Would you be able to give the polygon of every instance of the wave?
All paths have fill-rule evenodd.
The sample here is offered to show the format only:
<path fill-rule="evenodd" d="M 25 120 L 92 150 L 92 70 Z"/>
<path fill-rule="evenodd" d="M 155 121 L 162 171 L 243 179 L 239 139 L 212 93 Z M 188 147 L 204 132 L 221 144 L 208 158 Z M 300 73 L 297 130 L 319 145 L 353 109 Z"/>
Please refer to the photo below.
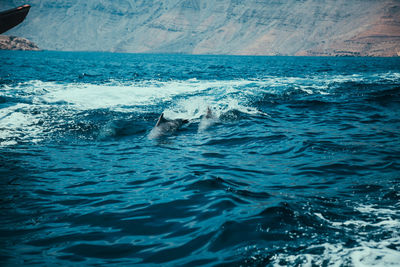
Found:
<path fill-rule="evenodd" d="M 230 221 L 224 224 L 218 236 L 211 246 L 216 250 L 221 250 L 230 246 L 237 246 L 232 248 L 239 256 L 237 260 L 233 260 L 229 263 L 233 265 L 310 266 L 397 266 L 400 259 L 399 245 L 400 239 L 398 232 L 400 228 L 400 214 L 397 206 L 390 206 L 386 208 L 379 205 L 357 203 L 353 206 L 340 204 L 338 199 L 325 199 L 319 204 L 309 199 L 306 205 L 300 203 L 292 204 L 283 202 L 278 205 L 267 208 L 252 218 L 241 221 Z M 241 238 L 235 238 L 234 232 L 241 233 Z M 251 240 L 263 240 L 256 244 Z M 334 213 L 335 209 L 341 210 L 338 214 Z M 324 205 L 329 210 L 323 209 Z M 269 245 L 273 241 L 273 246 Z"/>
<path fill-rule="evenodd" d="M 233 116 L 237 113 L 271 118 L 271 108 L 284 104 L 290 108 L 324 110 L 344 101 L 358 101 L 360 94 L 367 101 L 382 104 L 398 102 L 399 89 L 394 84 L 399 80 L 400 74 L 390 72 L 368 76 L 356 75 L 320 75 L 313 77 L 281 77 L 267 76 L 257 79 L 217 80 L 201 80 L 195 79 L 162 81 L 158 80 L 124 81 L 111 80 L 100 84 L 79 82 L 50 82 L 35 80 L 13 84 L 3 84 L 0 96 L 0 127 L 2 131 L 0 138 L 1 146 L 15 144 L 24 140 L 40 141 L 52 132 L 61 131 L 65 127 L 71 129 L 71 125 L 81 129 L 100 131 L 99 139 L 145 132 L 142 123 L 134 120 L 128 123 L 139 124 L 139 128 L 123 126 L 123 121 L 100 113 L 118 112 L 118 116 L 127 117 L 121 114 L 143 114 L 157 118 L 162 111 L 170 119 L 182 118 L 202 123 L 197 130 L 203 131 L 218 122 Z M 97 121 L 94 116 L 85 120 L 88 124 L 81 123 L 75 118 L 82 117 L 80 113 L 95 111 L 106 120 Z M 208 108 L 212 108 L 216 120 L 201 120 Z M 101 131 L 95 124 L 100 122 L 106 125 Z M 365 109 L 369 106 L 364 104 Z"/>
<path fill-rule="evenodd" d="M 315 213 L 314 215 L 321 220 L 341 232 L 345 232 L 351 239 L 351 233 L 357 232 L 359 240 L 350 240 L 346 242 L 314 244 L 310 246 L 296 255 L 292 255 L 284 253 L 276 255 L 272 263 L 280 265 L 285 264 L 293 265 L 301 263 L 303 265 L 320 265 L 325 262 L 336 263 L 339 265 L 364 266 L 396 266 L 400 260 L 400 253 L 397 246 L 400 242 L 400 236 L 397 234 L 400 229 L 400 214 L 396 207 L 391 207 L 395 209 L 376 207 L 373 205 L 361 205 L 354 207 L 355 212 L 360 213 L 359 217 L 364 219 L 355 220 L 351 219 L 341 222 L 337 222 L 326 219 L 321 213 Z M 373 239 L 369 238 L 371 234 L 377 237 Z"/>
<path fill-rule="evenodd" d="M 95 83 L 73 82 L 69 83 L 33 80 L 12 85 L 3 85 L 2 93 L 13 97 L 18 96 L 22 98 L 33 98 L 33 103 L 60 103 L 64 102 L 74 106 L 78 109 L 116 108 L 117 107 L 154 104 L 158 100 L 168 101 L 179 95 L 183 97 L 205 93 L 202 95 L 221 97 L 221 93 L 238 96 L 246 96 L 257 95 L 261 93 L 268 93 L 278 95 L 286 94 L 289 92 L 294 93 L 298 90 L 308 94 L 327 94 L 344 84 L 392 84 L 399 81 L 400 74 L 390 72 L 368 76 L 362 75 L 335 75 L 329 76 L 323 75 L 312 77 L 282 77 L 266 76 L 262 78 L 230 80 L 198 80 L 194 78 L 186 80 L 177 80 L 163 81 L 159 80 L 125 81 L 111 80 L 107 82 Z"/>

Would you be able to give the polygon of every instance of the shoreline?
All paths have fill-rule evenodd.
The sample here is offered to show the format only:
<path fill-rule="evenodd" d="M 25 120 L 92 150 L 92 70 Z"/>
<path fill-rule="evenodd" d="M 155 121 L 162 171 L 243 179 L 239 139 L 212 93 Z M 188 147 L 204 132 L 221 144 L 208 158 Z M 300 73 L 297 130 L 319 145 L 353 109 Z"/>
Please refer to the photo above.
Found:
<path fill-rule="evenodd" d="M 341 54 L 334 54 L 336 55 L 322 53 L 314 55 L 309 54 L 303 55 L 284 55 L 274 54 L 276 55 L 268 54 L 214 54 L 198 54 L 178 53 L 180 52 L 173 53 L 169 53 L 163 52 L 155 53 L 147 52 L 149 53 L 141 52 L 129 52 L 107 51 L 100 51 L 92 50 L 94 51 L 80 50 L 55 50 L 39 49 L 41 48 L 31 50 L 27 49 L 1 49 L 1 36 L 0 34 L 0 51 L 31 51 L 50 52 L 73 53 L 93 53 L 116 54 L 121 54 L 144 55 L 166 55 L 197 56 L 212 56 L 247 57 L 285 57 L 308 58 L 400 58 L 400 51 L 398 55 L 388 56 L 361 55 Z M 15 37 L 18 38 L 28 40 L 25 38 Z"/>

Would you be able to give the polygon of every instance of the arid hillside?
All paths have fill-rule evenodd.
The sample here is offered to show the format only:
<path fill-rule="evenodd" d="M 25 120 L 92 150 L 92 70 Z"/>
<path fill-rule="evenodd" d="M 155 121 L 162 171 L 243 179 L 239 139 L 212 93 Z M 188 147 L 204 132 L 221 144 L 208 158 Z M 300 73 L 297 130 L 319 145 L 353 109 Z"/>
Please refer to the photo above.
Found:
<path fill-rule="evenodd" d="M 329 56 L 341 55 L 370 56 L 400 56 L 400 0 L 249 0 L 245 1 L 233 0 L 59 0 L 52 1 L 40 0 L 32 0 L 28 2 L 32 7 L 30 12 L 24 23 L 12 30 L 7 34 L 29 38 L 43 49 L 56 50 L 134 52 L 141 53 L 231 54 L 244 55 L 306 55 Z M 23 2 L 15 0 L 6 1 L 1 5 L 2 9 L 14 7 Z"/>

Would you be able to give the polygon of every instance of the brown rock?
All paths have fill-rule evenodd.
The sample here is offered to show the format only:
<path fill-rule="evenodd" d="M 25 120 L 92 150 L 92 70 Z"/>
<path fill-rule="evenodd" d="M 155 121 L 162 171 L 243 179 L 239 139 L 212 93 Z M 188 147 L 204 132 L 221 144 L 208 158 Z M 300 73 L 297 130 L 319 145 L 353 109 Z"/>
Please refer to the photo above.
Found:
<path fill-rule="evenodd" d="M 27 39 L 20 37 L 1 35 L 0 36 L 0 50 L 15 50 L 34 51 L 38 51 L 40 50 L 38 46 L 32 42 Z"/>

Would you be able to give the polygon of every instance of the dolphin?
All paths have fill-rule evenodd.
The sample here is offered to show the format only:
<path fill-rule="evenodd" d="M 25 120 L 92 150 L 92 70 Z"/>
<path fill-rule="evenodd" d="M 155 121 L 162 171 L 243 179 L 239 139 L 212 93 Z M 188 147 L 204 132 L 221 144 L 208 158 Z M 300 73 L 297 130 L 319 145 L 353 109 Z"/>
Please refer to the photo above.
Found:
<path fill-rule="evenodd" d="M 205 117 L 205 118 L 209 119 L 214 118 L 214 115 L 211 110 L 210 107 L 207 107 L 207 111 Z"/>
<path fill-rule="evenodd" d="M 218 119 L 216 115 L 214 114 L 210 108 L 211 107 L 207 107 L 207 109 L 206 114 L 201 116 L 201 118 L 198 129 L 199 132 L 203 132 L 204 131 L 216 123 Z"/>
<path fill-rule="evenodd" d="M 182 125 L 187 123 L 190 121 L 186 119 L 174 119 L 172 120 L 164 118 L 164 113 L 161 113 L 155 126 L 151 131 L 149 135 L 150 139 L 157 138 L 158 138 L 165 135 L 171 134 L 178 130 Z"/>

